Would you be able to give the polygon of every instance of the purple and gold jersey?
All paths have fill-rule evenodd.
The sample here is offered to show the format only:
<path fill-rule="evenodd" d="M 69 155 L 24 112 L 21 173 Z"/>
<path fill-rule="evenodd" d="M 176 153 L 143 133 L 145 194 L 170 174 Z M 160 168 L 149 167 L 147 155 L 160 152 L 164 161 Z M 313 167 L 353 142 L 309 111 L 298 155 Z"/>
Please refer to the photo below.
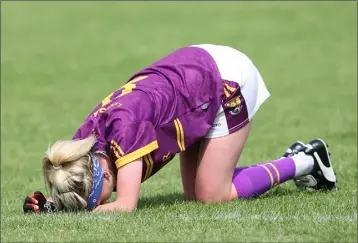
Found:
<path fill-rule="evenodd" d="M 93 134 L 97 137 L 98 143 L 96 149 L 105 152 L 119 168 L 143 156 L 143 167 L 142 182 L 157 172 L 177 154 L 204 137 L 212 127 L 215 116 L 223 101 L 231 97 L 238 97 L 232 94 L 238 90 L 238 84 L 230 81 L 223 83 L 215 62 L 208 52 L 200 48 L 194 47 L 184 47 L 174 52 L 137 73 L 122 87 L 107 96 L 90 114 L 75 134 L 73 139 L 83 139 Z"/>

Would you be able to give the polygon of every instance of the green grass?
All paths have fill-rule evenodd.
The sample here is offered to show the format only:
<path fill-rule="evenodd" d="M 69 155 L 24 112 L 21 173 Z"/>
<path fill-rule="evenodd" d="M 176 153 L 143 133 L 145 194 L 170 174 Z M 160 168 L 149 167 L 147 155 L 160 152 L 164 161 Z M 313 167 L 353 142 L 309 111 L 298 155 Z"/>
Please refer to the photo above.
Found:
<path fill-rule="evenodd" d="M 357 213 L 356 204 L 357 157 L 356 56 L 356 3 L 349 2 L 134 2 L 2 2 L 1 100 L 2 104 L 1 149 L 1 241 L 44 242 L 126 242 L 130 241 L 159 242 L 179 241 L 184 242 L 298 242 L 356 242 Z M 70 138 L 92 108 L 107 95 L 120 86 L 130 75 L 179 47 L 198 43 L 215 43 L 233 46 L 250 56 L 259 69 L 272 95 L 268 102 L 262 106 L 255 119 L 254 125 L 240 164 L 250 164 L 278 158 L 290 143 L 298 139 L 305 141 L 317 136 L 326 139 L 330 145 L 340 189 L 335 193 L 300 192 L 290 183 L 278 187 L 257 200 L 239 201 L 218 205 L 205 205 L 183 202 L 178 160 L 173 161 L 142 186 L 140 205 L 136 212 L 128 214 L 94 214 L 23 216 L 22 203 L 25 196 L 35 190 L 45 190 L 41 176 L 40 159 L 50 142 Z"/>

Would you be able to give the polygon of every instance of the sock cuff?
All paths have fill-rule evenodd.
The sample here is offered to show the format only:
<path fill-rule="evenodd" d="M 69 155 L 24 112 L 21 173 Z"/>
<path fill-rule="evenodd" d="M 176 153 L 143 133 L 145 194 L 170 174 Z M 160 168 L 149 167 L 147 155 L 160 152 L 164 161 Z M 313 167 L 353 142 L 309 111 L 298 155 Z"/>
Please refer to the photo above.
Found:
<path fill-rule="evenodd" d="M 312 156 L 310 155 L 308 155 L 303 152 L 299 152 L 299 153 L 294 155 L 291 157 L 295 163 L 295 164 L 298 163 L 306 162 L 307 163 L 312 163 L 313 165 L 314 161 L 314 160 Z"/>
<path fill-rule="evenodd" d="M 293 160 L 295 164 L 296 169 L 295 172 L 295 177 L 297 177 L 309 174 L 313 169 L 314 165 L 314 160 L 312 156 L 308 155 L 303 152 L 299 152 L 299 153 L 293 156 L 292 157 Z"/>

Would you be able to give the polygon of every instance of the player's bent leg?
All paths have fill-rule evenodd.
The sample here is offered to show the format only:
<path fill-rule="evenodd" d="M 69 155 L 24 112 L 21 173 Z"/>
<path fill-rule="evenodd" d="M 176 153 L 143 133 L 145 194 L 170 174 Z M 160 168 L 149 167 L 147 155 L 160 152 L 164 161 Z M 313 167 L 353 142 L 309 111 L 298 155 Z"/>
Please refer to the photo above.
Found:
<path fill-rule="evenodd" d="M 289 157 L 262 164 L 259 164 L 252 167 L 242 169 L 236 167 L 233 178 L 233 184 L 237 192 L 237 198 L 250 198 L 261 195 L 275 186 L 283 183 L 289 180 L 308 175 L 316 171 L 316 158 L 308 151 L 300 152 Z M 323 147 L 317 145 L 315 151 L 320 149 L 322 155 L 325 151 Z"/>
<path fill-rule="evenodd" d="M 283 158 L 266 163 L 245 167 L 235 168 L 236 161 L 239 159 L 249 133 L 250 124 L 241 130 L 228 136 L 204 141 L 199 158 L 199 166 L 196 178 L 195 192 L 197 199 L 203 202 L 216 202 L 229 201 L 235 198 L 250 198 L 261 195 L 276 186 L 294 178 L 312 173 L 315 164 L 314 159 L 311 155 L 301 152 L 292 156 L 287 158 Z"/>
<path fill-rule="evenodd" d="M 306 187 L 310 187 L 319 190 L 332 190 L 336 188 L 337 180 L 332 165 L 326 143 L 320 139 L 314 139 L 306 145 L 301 142 L 297 142 L 292 145 L 288 151 L 289 157 L 286 153 L 287 158 L 283 158 L 267 163 L 255 165 L 248 168 L 236 168 L 233 177 L 233 185 L 236 190 L 238 198 L 250 198 L 261 195 L 275 186 L 283 183 L 288 180 L 292 179 L 303 178 L 309 176 L 313 178 L 315 183 L 312 185 L 305 185 Z"/>
<path fill-rule="evenodd" d="M 184 151 L 180 153 L 180 164 L 182 183 L 184 192 L 184 196 L 186 200 L 194 200 L 196 199 L 195 192 L 195 184 L 196 174 L 198 163 L 198 158 L 200 150 L 201 141 L 199 141 L 188 148 Z"/>
<path fill-rule="evenodd" d="M 307 174 L 311 172 L 314 163 L 313 158 L 302 153 L 288 158 L 284 158 L 244 169 L 243 170 L 235 169 L 232 181 L 237 193 L 237 198 L 250 198 L 261 195 L 276 186 L 294 178 L 297 176 Z"/>
<path fill-rule="evenodd" d="M 239 130 L 227 136 L 209 139 L 204 139 L 200 150 L 199 161 L 195 184 L 195 191 L 197 199 L 203 202 L 214 202 L 229 201 L 233 199 L 232 177 L 234 170 L 242 152 L 251 128 L 251 121 Z"/>

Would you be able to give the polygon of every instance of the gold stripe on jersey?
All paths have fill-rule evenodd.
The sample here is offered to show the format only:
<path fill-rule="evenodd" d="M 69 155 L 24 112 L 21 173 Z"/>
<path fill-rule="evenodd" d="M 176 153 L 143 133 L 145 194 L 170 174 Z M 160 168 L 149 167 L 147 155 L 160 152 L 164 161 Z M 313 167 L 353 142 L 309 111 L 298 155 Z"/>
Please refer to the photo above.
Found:
<path fill-rule="evenodd" d="M 117 159 L 115 162 L 117 168 L 123 167 L 125 165 L 136 160 L 153 151 L 159 147 L 158 145 L 158 141 L 156 140 L 152 142 L 143 147 L 132 152 Z"/>
<path fill-rule="evenodd" d="M 177 119 L 177 121 L 179 128 L 181 136 L 181 144 L 184 152 L 185 148 L 185 140 L 183 127 L 179 119 Z"/>
<path fill-rule="evenodd" d="M 147 155 L 143 156 L 143 158 L 146 164 L 146 171 L 144 176 L 144 180 L 143 181 L 147 180 L 147 178 L 148 178 L 150 174 L 149 173 L 151 167 L 151 163 Z"/>
<path fill-rule="evenodd" d="M 150 166 L 149 161 L 146 155 L 142 157 L 144 158 L 143 159 L 146 164 L 146 171 L 144 176 L 144 180 L 146 180 L 149 169 Z"/>
<path fill-rule="evenodd" d="M 271 183 L 270 188 L 272 188 L 274 184 L 274 181 L 273 176 L 270 170 L 264 165 L 259 165 L 262 167 L 266 170 L 270 178 Z"/>
<path fill-rule="evenodd" d="M 177 143 L 179 147 L 180 151 L 184 151 L 185 149 L 184 137 L 184 133 L 182 125 L 179 119 L 178 118 L 174 120 L 174 124 L 176 129 L 177 139 Z"/>
<path fill-rule="evenodd" d="M 180 131 L 176 120 L 175 118 L 174 123 L 176 131 L 177 143 L 180 150 L 181 151 L 183 151 L 182 146 L 181 148 L 180 135 Z"/>
<path fill-rule="evenodd" d="M 113 152 L 118 160 L 119 157 L 121 157 L 116 149 L 112 144 L 110 147 L 110 148 Z"/>
<path fill-rule="evenodd" d="M 154 164 L 153 160 L 150 153 L 148 154 L 143 157 L 146 163 L 147 167 L 146 166 L 146 171 L 144 179 L 144 181 L 148 179 L 151 175 L 153 170 Z"/>
<path fill-rule="evenodd" d="M 113 146 L 117 149 L 121 156 L 125 155 L 124 154 L 124 153 L 120 146 L 113 140 L 111 140 L 111 146 Z"/>

